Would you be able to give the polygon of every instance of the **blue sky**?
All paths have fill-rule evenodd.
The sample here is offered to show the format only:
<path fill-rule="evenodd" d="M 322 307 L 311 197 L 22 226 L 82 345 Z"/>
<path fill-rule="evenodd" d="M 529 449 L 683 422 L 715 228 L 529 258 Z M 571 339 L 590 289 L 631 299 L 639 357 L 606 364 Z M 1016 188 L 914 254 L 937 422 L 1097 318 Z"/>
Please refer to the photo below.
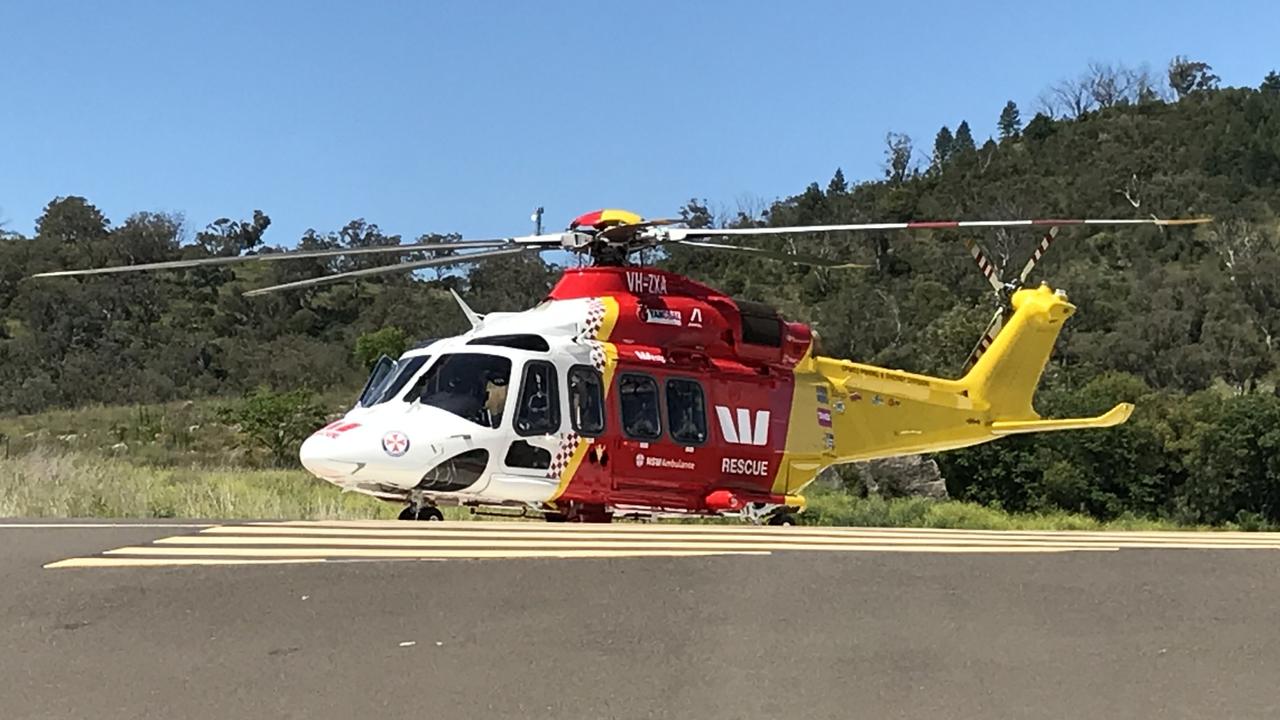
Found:
<path fill-rule="evenodd" d="M 28 2 L 11 0 L 0 6 L 0 216 L 7 229 L 29 234 L 42 207 L 56 195 L 85 195 L 117 223 L 138 210 L 181 212 L 191 233 L 220 216 L 242 218 L 258 207 L 274 218 L 267 242 L 291 246 L 305 229 L 331 230 L 358 216 L 408 238 L 433 230 L 479 237 L 528 232 L 531 208 L 544 204 L 548 227 L 560 227 L 580 211 L 621 206 L 653 217 L 671 213 L 692 195 L 731 209 L 740 199 L 773 199 L 828 180 L 838 165 L 850 180 L 879 176 L 886 131 L 906 132 L 927 148 L 939 126 L 968 119 L 981 143 L 1007 99 L 1016 100 L 1029 120 L 1036 96 L 1052 81 L 1080 72 L 1090 60 L 1150 64 L 1158 73 L 1175 53 L 1209 61 L 1226 84 L 1256 86 L 1269 69 L 1280 67 L 1280 3 L 1244 0 L 1211 6 L 1203 1 L 1075 2 L 801 2 L 487 2 Z"/>

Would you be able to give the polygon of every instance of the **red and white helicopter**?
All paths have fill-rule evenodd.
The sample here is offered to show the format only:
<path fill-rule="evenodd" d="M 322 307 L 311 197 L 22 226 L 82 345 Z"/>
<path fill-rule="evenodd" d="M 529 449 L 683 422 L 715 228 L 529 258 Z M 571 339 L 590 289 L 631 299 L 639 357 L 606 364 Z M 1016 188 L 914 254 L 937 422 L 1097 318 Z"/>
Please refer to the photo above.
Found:
<path fill-rule="evenodd" d="M 476 314 L 458 297 L 472 329 L 378 362 L 354 408 L 304 441 L 299 456 L 307 470 L 338 487 L 405 504 L 401 519 L 441 520 L 440 505 L 464 505 L 479 510 L 541 515 L 550 520 L 608 521 L 615 516 L 653 517 L 667 515 L 737 516 L 755 522 L 790 524 L 805 504 L 801 491 L 825 468 L 835 464 L 964 447 L 1014 434 L 1112 426 L 1126 421 L 1133 406 L 1123 402 L 1099 417 L 1043 420 L 1032 407 L 1033 394 L 1063 323 L 1075 310 L 1061 290 L 1022 287 L 1061 225 L 1185 225 L 1209 219 L 1022 220 L 866 223 L 817 226 L 695 229 L 618 210 L 600 210 L 576 218 L 565 232 L 486 240 L 211 258 L 49 273 L 44 276 L 85 275 L 381 252 L 470 251 L 451 255 L 330 275 L 249 291 L 253 295 L 502 256 L 558 250 L 590 255 L 593 266 L 567 270 L 545 301 L 528 311 Z M 767 305 L 735 299 L 686 277 L 628 263 L 633 254 L 656 247 L 679 245 L 825 267 L 852 267 L 829 259 L 710 241 L 715 239 L 858 231 L 928 230 L 1040 226 L 1048 231 L 1019 275 L 1007 283 L 975 242 L 965 243 L 1001 303 L 958 379 L 933 377 L 819 356 L 809 326 L 786 320 Z"/>

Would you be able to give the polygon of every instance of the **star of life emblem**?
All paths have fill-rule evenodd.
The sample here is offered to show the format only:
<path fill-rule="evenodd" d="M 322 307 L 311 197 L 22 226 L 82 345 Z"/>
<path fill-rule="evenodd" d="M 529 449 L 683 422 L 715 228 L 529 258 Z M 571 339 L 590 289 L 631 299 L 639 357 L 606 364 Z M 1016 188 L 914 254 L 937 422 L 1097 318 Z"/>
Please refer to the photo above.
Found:
<path fill-rule="evenodd" d="M 382 439 L 382 447 L 387 454 L 393 457 L 401 457 L 408 451 L 410 444 L 409 438 L 405 433 L 398 431 L 392 431 L 385 434 Z"/>

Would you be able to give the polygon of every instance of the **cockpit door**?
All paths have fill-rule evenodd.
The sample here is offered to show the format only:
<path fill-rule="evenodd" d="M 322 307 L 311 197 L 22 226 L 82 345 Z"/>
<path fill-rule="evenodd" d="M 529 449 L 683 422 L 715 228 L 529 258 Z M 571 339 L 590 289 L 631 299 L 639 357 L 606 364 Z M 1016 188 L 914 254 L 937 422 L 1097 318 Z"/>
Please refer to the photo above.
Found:
<path fill-rule="evenodd" d="M 560 384 L 555 365 L 545 360 L 530 360 L 525 364 L 515 398 L 506 415 L 511 418 L 506 424 L 514 431 L 502 455 L 500 466 L 491 479 L 487 492 L 526 502 L 540 502 L 549 499 L 558 486 L 558 478 L 552 477 L 551 468 L 553 458 L 561 444 L 562 406 Z"/>

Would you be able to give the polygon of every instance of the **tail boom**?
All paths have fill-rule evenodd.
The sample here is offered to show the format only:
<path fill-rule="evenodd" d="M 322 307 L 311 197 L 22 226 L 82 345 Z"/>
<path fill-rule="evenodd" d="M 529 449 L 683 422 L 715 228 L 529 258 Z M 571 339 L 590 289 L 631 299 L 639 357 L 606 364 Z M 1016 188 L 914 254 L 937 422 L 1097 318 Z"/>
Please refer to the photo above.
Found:
<path fill-rule="evenodd" d="M 826 465 L 954 449 L 982 443 L 1007 435 L 1116 426 L 1129 418 L 1134 406 L 1123 402 L 1104 414 L 1093 418 L 1043 419 L 1035 411 L 1031 402 L 1063 323 L 1075 310 L 1064 294 L 1043 287 L 1019 290 L 1012 298 L 1013 314 L 975 366 L 960 379 L 948 379 L 904 372 L 825 357 L 809 357 L 797 367 L 797 390 L 787 444 L 794 472 L 800 459 L 808 472 L 792 473 L 784 490 L 795 493 Z M 817 426 L 804 418 L 818 416 Z M 829 408 L 822 401 L 829 395 Z"/>

